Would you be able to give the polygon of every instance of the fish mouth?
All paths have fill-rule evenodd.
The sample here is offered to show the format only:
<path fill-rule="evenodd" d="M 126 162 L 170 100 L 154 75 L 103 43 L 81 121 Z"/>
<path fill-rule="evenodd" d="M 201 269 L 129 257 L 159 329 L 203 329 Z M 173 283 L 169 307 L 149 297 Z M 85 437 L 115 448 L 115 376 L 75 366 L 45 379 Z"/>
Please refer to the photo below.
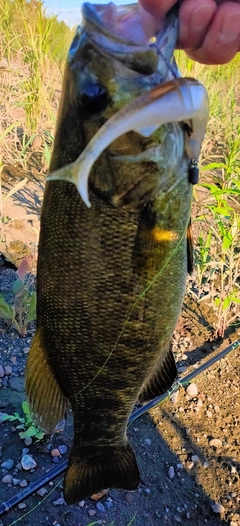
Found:
<path fill-rule="evenodd" d="M 103 5 L 91 4 L 87 2 L 82 5 L 82 11 L 83 17 L 87 26 L 91 26 L 103 36 L 111 38 L 114 36 L 114 40 L 118 45 L 129 46 L 136 46 L 137 45 L 146 49 L 149 44 L 149 36 L 146 35 L 142 27 L 140 12 L 137 4 L 132 4 L 121 6 L 117 6 L 112 2 Z M 130 30 L 133 38 L 129 39 L 128 35 Z M 136 29 L 134 32 L 134 25 Z"/>
<path fill-rule="evenodd" d="M 87 38 L 95 48 L 99 51 L 123 63 L 131 69 L 146 75 L 151 75 L 158 69 L 160 57 L 164 57 L 164 62 L 170 64 L 176 44 L 178 32 L 178 26 L 177 13 L 176 9 L 172 9 L 167 15 L 160 31 L 155 22 L 154 25 L 149 24 L 149 14 L 144 11 L 138 4 L 131 4 L 123 6 L 117 6 L 112 3 L 102 5 L 86 3 L 82 4 L 82 13 L 84 21 L 84 30 Z"/>

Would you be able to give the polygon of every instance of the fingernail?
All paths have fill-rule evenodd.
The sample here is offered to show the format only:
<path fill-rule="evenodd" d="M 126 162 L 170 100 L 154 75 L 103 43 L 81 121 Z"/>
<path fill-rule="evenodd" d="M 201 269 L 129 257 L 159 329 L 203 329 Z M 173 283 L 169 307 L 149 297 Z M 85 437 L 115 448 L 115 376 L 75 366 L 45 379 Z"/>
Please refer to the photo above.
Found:
<path fill-rule="evenodd" d="M 194 30 L 198 32 L 204 30 L 210 21 L 213 15 L 213 11 L 212 6 L 209 6 L 209 4 L 202 4 L 202 5 L 196 8 L 193 12 L 191 16 L 191 25 L 192 29 L 194 26 Z"/>
<path fill-rule="evenodd" d="M 235 41 L 240 33 L 240 16 L 235 14 L 226 14 L 223 20 L 221 28 L 219 34 L 219 40 L 223 43 L 229 43 Z"/>

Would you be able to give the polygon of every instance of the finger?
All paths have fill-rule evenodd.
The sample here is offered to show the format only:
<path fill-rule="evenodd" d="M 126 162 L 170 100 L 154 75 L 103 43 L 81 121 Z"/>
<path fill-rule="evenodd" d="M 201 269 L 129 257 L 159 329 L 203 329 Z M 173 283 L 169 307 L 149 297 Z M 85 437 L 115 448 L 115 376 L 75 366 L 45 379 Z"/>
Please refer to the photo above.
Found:
<path fill-rule="evenodd" d="M 195 60 L 207 64 L 222 64 L 230 61 L 240 48 L 240 4 L 235 2 L 227 2 L 221 4 L 218 8 L 206 35 L 199 49 L 186 49 L 188 55 Z"/>
<path fill-rule="evenodd" d="M 179 32 L 178 44 L 180 48 L 196 48 L 200 47 L 205 38 L 206 34 L 216 12 L 217 8 L 216 4 L 214 0 L 185 0 L 180 7 L 179 16 L 180 25 Z"/>
<path fill-rule="evenodd" d="M 150 13 L 157 19 L 162 19 L 169 10 L 176 2 L 176 0 L 139 0 L 143 8 Z"/>

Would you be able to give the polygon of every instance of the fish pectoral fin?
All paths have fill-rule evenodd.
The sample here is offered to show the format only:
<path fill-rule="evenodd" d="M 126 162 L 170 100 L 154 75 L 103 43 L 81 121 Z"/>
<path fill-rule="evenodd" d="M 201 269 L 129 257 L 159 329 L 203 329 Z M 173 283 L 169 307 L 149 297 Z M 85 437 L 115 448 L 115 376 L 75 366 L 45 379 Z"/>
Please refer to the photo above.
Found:
<path fill-rule="evenodd" d="M 26 392 L 29 402 L 31 411 L 38 425 L 48 433 L 52 433 L 59 423 L 65 418 L 67 402 L 54 375 L 45 350 L 43 344 L 41 334 L 41 330 L 38 328 L 32 342 L 27 362 L 25 376 L 25 382 Z"/>
<path fill-rule="evenodd" d="M 166 392 L 172 385 L 177 376 L 177 370 L 173 354 L 171 348 L 170 348 L 165 357 L 156 367 L 154 371 L 150 377 L 144 385 L 139 395 L 138 400 L 140 403 L 144 403 L 155 398 Z"/>
<path fill-rule="evenodd" d="M 194 251 L 193 236 L 192 229 L 191 218 L 190 218 L 187 230 L 187 269 L 189 274 L 192 275 L 193 271 L 194 263 L 194 259 L 193 255 Z"/>
<path fill-rule="evenodd" d="M 122 447 L 116 448 L 111 447 L 105 448 L 106 452 L 95 455 L 92 453 L 92 449 L 88 448 L 91 456 L 87 454 L 85 448 L 81 450 L 78 446 L 73 446 L 70 456 L 69 462 L 65 478 L 64 487 L 64 497 L 68 505 L 82 500 L 104 489 L 111 488 L 120 488 L 130 490 L 134 490 L 138 487 L 140 480 L 139 472 L 135 456 L 129 442 Z"/>

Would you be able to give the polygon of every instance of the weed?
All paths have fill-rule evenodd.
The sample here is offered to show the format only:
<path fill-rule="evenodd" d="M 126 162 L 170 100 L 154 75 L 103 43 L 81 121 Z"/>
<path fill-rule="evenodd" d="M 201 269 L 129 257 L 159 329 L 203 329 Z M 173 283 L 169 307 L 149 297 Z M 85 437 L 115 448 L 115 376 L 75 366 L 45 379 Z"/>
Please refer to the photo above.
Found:
<path fill-rule="evenodd" d="M 0 316 L 8 323 L 16 328 L 22 338 L 26 335 L 28 324 L 36 319 L 36 293 L 32 286 L 32 278 L 28 276 L 29 268 L 32 257 L 23 259 L 17 271 L 18 278 L 14 283 L 12 288 L 13 304 L 9 303 L 1 293 L 0 298 Z"/>
<path fill-rule="evenodd" d="M 216 333 L 216 337 L 223 337 L 226 327 L 232 323 L 238 318 L 239 312 L 240 294 L 239 271 L 240 260 L 239 253 L 240 229 L 240 214 L 228 203 L 233 199 L 240 196 L 240 182 L 236 180 L 236 184 L 235 188 L 227 189 L 220 189 L 214 184 L 206 184 L 201 185 L 209 190 L 210 196 L 210 204 L 206 204 L 207 213 L 197 218 L 206 224 L 205 233 L 201 232 L 195 252 L 195 258 L 198 280 L 198 301 L 211 300 L 211 305 L 217 316 Z M 205 291 L 209 292 L 206 297 Z"/>
<path fill-rule="evenodd" d="M 22 404 L 22 409 L 25 416 L 21 416 L 16 412 L 12 415 L 4 414 L 3 421 L 11 421 L 9 422 L 19 421 L 19 425 L 16 426 L 16 429 L 19 430 L 19 435 L 22 440 L 28 437 L 34 438 L 38 440 L 38 441 L 42 440 L 45 435 L 43 431 L 36 426 L 32 418 L 28 402 L 24 400 Z"/>

